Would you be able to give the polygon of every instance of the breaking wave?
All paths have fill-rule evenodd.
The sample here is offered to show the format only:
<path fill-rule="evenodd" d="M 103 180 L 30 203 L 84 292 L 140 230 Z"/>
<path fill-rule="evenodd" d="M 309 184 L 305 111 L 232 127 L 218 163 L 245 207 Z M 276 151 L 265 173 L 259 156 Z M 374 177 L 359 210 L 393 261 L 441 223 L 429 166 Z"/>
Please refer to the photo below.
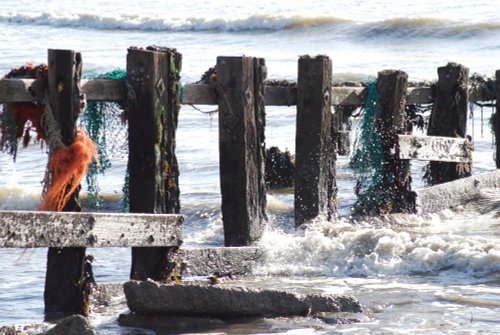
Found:
<path fill-rule="evenodd" d="M 131 30 L 161 32 L 187 32 L 194 31 L 217 32 L 248 32 L 293 30 L 308 28 L 315 28 L 326 29 L 325 33 L 335 32 L 350 35 L 360 35 L 366 37 L 450 37 L 454 36 L 463 37 L 468 37 L 487 32 L 500 31 L 500 22 L 464 22 L 445 19 L 420 17 L 414 18 L 394 18 L 378 21 L 355 21 L 332 16 L 303 16 L 297 15 L 289 16 L 269 14 L 257 14 L 240 17 L 163 17 L 159 16 L 155 17 L 136 15 L 119 14 L 115 15 L 105 15 L 90 13 L 59 14 L 47 12 L 43 13 L 28 13 L 2 12 L 0 16 L 0 22 L 5 24 L 36 25 L 104 30 Z"/>
<path fill-rule="evenodd" d="M 437 234 L 426 229 L 427 222 L 414 230 L 408 229 L 403 230 L 389 227 L 373 227 L 369 225 L 358 227 L 347 221 L 334 224 L 320 224 L 295 234 L 285 233 L 279 230 L 271 230 L 266 232 L 261 242 L 265 255 L 264 264 L 256 271 L 260 274 L 273 275 L 312 276 L 344 276 L 379 277 L 405 275 L 435 275 L 443 273 L 460 273 L 473 277 L 497 274 L 500 270 L 500 240 L 496 238 L 487 238 L 483 236 L 466 236 L 450 233 Z M 446 223 L 440 221 L 433 224 L 441 225 Z"/>

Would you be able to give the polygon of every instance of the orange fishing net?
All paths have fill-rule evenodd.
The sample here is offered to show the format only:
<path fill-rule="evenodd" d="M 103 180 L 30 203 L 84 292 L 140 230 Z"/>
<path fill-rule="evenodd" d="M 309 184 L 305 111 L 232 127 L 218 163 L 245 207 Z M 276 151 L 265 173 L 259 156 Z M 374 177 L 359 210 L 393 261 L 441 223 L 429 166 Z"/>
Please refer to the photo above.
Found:
<path fill-rule="evenodd" d="M 88 167 L 92 160 L 97 160 L 97 153 L 95 144 L 82 130 L 78 130 L 74 143 L 69 146 L 62 146 L 53 153 L 50 158 L 49 168 L 50 174 L 50 182 L 43 201 L 38 209 L 44 211 L 62 211 L 71 196 L 79 186 L 82 179 L 87 172 Z"/>
<path fill-rule="evenodd" d="M 28 102 L 15 102 L 13 104 L 15 124 L 16 124 L 16 138 L 20 138 L 23 137 L 23 144 L 25 148 L 30 140 L 30 127 L 25 128 L 26 122 L 31 121 L 31 125 L 37 133 L 37 140 L 45 140 L 45 135 L 41 123 L 41 118 L 44 111 L 44 106 L 43 104 Z M 4 77 L 9 78 L 26 78 L 37 79 L 46 78 L 48 74 L 48 66 L 43 64 L 35 66 L 31 62 L 23 66 L 13 69 Z"/>
<path fill-rule="evenodd" d="M 41 118 L 44 111 L 44 105 L 40 105 L 29 102 L 17 102 L 13 104 L 14 112 L 14 116 L 16 124 L 16 137 L 19 138 L 23 137 L 23 144 L 26 148 L 30 139 L 29 128 L 25 128 L 25 124 L 29 121 L 31 121 L 31 125 L 36 131 L 38 140 L 45 140 L 45 135 L 43 129 L 41 125 Z"/>

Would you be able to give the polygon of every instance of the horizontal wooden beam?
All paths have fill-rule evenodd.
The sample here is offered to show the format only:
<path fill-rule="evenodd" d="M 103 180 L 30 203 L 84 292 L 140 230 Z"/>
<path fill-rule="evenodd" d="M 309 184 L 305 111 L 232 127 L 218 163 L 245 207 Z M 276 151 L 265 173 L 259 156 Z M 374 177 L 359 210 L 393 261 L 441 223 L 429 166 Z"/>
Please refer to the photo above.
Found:
<path fill-rule="evenodd" d="M 179 246 L 182 242 L 182 226 L 184 219 L 183 215 L 165 214 L 159 215 L 155 214 L 105 213 L 15 211 L 0 211 L 0 247 L 17 248 L 58 247 L 150 247 Z"/>
<path fill-rule="evenodd" d="M 411 159 L 432 161 L 467 163 L 471 162 L 471 149 L 472 147 L 467 139 L 461 138 L 430 136 L 398 135 L 399 139 L 399 148 L 400 152 L 399 157 L 401 159 Z"/>
<path fill-rule="evenodd" d="M 500 169 L 461 179 L 415 190 L 416 194 L 416 206 L 418 214 L 433 213 L 463 205 L 472 201 L 476 202 L 478 208 L 490 208 L 487 210 L 491 213 L 493 208 L 498 208 L 498 204 L 500 185 Z"/>
<path fill-rule="evenodd" d="M 0 102 L 41 101 L 45 93 L 46 81 L 39 79 L 13 79 L 1 78 L 0 83 Z M 85 79 L 81 80 L 82 89 L 88 101 L 120 101 L 126 99 L 126 90 L 124 81 L 115 79 Z M 217 105 L 214 87 L 206 84 L 185 84 L 182 104 L 205 105 Z M 281 86 L 267 85 L 265 89 L 265 106 L 292 106 L 297 104 L 297 88 L 292 86 Z M 333 86 L 332 91 L 332 105 L 351 105 L 362 106 L 366 98 L 367 88 L 361 87 Z M 408 87 L 407 104 L 426 104 L 434 102 L 432 88 L 428 87 Z M 483 90 L 474 90 L 469 98 L 470 101 L 482 101 L 486 98 L 491 99 Z"/>
<path fill-rule="evenodd" d="M 47 87 L 47 81 L 42 79 L 12 79 L 2 78 L 0 81 L 0 102 L 25 102 L 42 101 Z M 88 101 L 119 101 L 124 100 L 126 96 L 123 80 L 97 79 L 85 79 L 81 81 L 82 90 L 86 95 Z"/>

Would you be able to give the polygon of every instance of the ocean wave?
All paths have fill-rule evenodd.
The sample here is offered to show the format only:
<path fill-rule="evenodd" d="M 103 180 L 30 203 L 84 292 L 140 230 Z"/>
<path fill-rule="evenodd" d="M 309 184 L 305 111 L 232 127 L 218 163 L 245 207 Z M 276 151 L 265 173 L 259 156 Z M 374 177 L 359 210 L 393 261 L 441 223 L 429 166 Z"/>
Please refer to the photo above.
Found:
<path fill-rule="evenodd" d="M 395 18 L 374 22 L 365 23 L 360 26 L 363 35 L 370 37 L 380 36 L 396 38 L 413 38 L 417 37 L 424 38 L 447 38 L 451 37 L 462 38 L 473 37 L 485 33 L 496 31 L 500 32 L 500 22 L 471 22 L 457 21 L 446 19 L 421 17 L 419 18 Z"/>
<path fill-rule="evenodd" d="M 107 15 L 88 13 L 57 14 L 48 12 L 42 13 L 30 13 L 0 12 L 0 22 L 8 24 L 79 28 L 103 30 L 131 30 L 161 32 L 185 32 L 194 31 L 217 32 L 238 32 L 294 30 L 309 28 L 317 28 L 324 29 L 326 34 L 336 29 L 338 33 L 358 35 L 372 37 L 429 37 L 472 36 L 485 32 L 500 31 L 500 22 L 464 22 L 445 19 L 424 17 L 408 18 L 393 18 L 377 21 L 356 21 L 333 16 L 307 16 L 295 15 L 289 16 L 270 14 L 257 14 L 240 17 L 205 17 L 201 16 L 183 17 L 156 17 L 120 14 L 114 15 Z"/>
<path fill-rule="evenodd" d="M 239 18 L 215 17 L 187 17 L 183 18 L 167 17 L 150 17 L 135 15 L 119 15 L 107 16 L 89 13 L 69 14 L 62 15 L 53 13 L 0 13 L 0 22 L 24 25 L 39 25 L 57 27 L 88 28 L 103 30 L 128 30 L 151 31 L 170 31 L 174 32 L 195 31 L 235 32 L 254 31 L 276 31 L 290 29 L 329 25 L 334 25 L 350 21 L 329 16 L 311 17 L 296 16 L 288 17 L 276 15 L 257 14 Z"/>
<path fill-rule="evenodd" d="M 486 237 L 425 233 L 425 228 L 421 227 L 422 232 L 398 231 L 390 228 L 356 227 L 347 222 L 339 222 L 327 228 L 330 224 L 319 223 L 320 227 L 313 227 L 294 234 L 271 229 L 265 233 L 261 243 L 264 250 L 265 262 L 255 271 L 259 274 L 272 275 L 313 276 L 359 276 L 363 277 L 405 275 L 436 275 L 444 273 L 460 273 L 474 277 L 487 276 L 500 272 L 500 240 Z"/>

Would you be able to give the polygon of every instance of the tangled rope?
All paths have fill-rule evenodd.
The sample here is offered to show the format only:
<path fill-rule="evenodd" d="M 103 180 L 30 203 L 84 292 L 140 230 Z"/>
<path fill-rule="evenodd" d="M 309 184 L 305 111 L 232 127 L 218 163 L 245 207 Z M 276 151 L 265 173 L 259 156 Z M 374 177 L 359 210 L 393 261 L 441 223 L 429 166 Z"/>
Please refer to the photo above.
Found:
<path fill-rule="evenodd" d="M 80 185 L 81 181 L 86 174 L 89 165 L 92 161 L 97 159 L 96 147 L 93 141 L 80 129 L 77 132 L 74 142 L 69 146 L 61 145 L 53 152 L 49 160 L 49 166 L 50 180 L 43 201 L 38 208 L 39 210 L 52 211 L 62 211 L 70 198 Z"/>
<path fill-rule="evenodd" d="M 45 140 L 49 148 L 50 155 L 45 180 L 45 187 L 43 200 L 38 209 L 44 211 L 62 211 L 68 202 L 73 193 L 78 189 L 83 178 L 87 173 L 89 165 L 94 161 L 98 161 L 96 146 L 90 137 L 88 137 L 82 129 L 78 129 L 72 145 L 66 146 L 63 142 L 59 124 L 55 118 L 49 99 L 48 93 L 46 94 L 43 103 L 45 108 L 40 121 L 46 135 Z"/>

